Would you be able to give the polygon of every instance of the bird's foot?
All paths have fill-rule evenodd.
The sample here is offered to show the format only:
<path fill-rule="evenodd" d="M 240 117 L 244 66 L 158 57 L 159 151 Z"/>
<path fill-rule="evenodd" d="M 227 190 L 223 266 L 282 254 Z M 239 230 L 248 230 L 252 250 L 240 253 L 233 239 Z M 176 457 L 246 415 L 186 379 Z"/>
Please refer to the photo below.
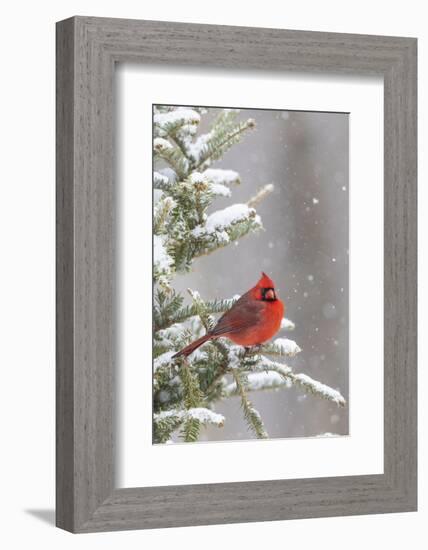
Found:
<path fill-rule="evenodd" d="M 255 354 L 259 353 L 262 347 L 262 344 L 256 344 L 252 349 L 252 353 Z"/>
<path fill-rule="evenodd" d="M 244 348 L 245 350 L 244 355 L 252 355 L 257 354 L 260 350 L 262 346 L 262 344 L 255 344 L 257 345 L 249 346 L 245 346 Z"/>
<path fill-rule="evenodd" d="M 252 348 L 249 346 L 244 346 L 244 352 L 243 356 L 244 358 L 248 356 L 250 353 Z"/>

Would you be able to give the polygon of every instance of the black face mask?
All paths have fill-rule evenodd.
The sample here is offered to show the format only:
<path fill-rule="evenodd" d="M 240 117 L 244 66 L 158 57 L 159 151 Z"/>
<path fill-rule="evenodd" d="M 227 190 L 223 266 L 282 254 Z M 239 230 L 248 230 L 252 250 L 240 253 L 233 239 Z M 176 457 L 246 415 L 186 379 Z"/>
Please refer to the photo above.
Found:
<path fill-rule="evenodd" d="M 262 288 L 262 300 L 267 301 L 274 301 L 278 298 L 276 298 L 276 294 L 274 288 Z"/>

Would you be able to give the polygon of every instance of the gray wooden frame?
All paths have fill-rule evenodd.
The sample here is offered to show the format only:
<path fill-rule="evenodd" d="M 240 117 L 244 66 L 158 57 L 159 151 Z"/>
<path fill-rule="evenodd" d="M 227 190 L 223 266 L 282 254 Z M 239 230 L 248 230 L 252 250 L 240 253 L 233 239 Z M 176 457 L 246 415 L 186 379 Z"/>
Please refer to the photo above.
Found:
<path fill-rule="evenodd" d="M 288 519 L 294 518 L 411 511 L 417 508 L 416 293 L 416 39 L 410 38 L 343 34 L 81 17 L 75 17 L 57 23 L 57 490 L 57 526 L 73 532 L 83 532 Z M 115 310 L 114 305 L 115 273 L 115 218 L 113 97 L 115 62 L 155 63 L 255 70 L 327 72 L 380 75 L 384 78 L 385 117 L 384 136 L 385 225 L 384 400 L 384 474 L 378 475 L 120 489 L 114 487 L 115 446 L 114 419 Z"/>

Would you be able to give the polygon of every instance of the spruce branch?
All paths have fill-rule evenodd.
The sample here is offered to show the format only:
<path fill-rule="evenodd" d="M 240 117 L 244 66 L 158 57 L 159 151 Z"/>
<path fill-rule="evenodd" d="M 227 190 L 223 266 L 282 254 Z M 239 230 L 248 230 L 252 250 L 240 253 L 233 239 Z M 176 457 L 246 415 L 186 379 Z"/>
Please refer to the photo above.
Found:
<path fill-rule="evenodd" d="M 260 372 L 255 372 L 247 374 L 247 392 L 277 389 L 283 386 L 290 387 L 291 383 L 288 379 L 283 377 L 278 373 L 274 371 L 264 371 Z M 230 397 L 238 394 L 239 392 L 236 382 L 233 382 L 224 386 L 223 391 L 225 396 Z"/>
<path fill-rule="evenodd" d="M 254 407 L 247 395 L 248 380 L 245 374 L 236 369 L 233 369 L 232 374 L 236 384 L 237 392 L 241 399 L 241 406 L 245 418 L 249 426 L 254 432 L 257 438 L 262 439 L 269 438 L 259 412 Z"/>
<path fill-rule="evenodd" d="M 167 196 L 162 198 L 158 201 L 154 207 L 153 218 L 153 226 L 155 234 L 165 233 L 166 229 L 166 225 L 169 217 L 172 210 L 175 206 L 175 201 L 171 197 Z"/>
<path fill-rule="evenodd" d="M 253 370 L 269 372 L 269 371 L 276 372 L 293 385 L 298 386 L 306 392 L 317 396 L 334 403 L 338 406 L 342 407 L 346 405 L 346 401 L 339 391 L 328 386 L 314 379 L 303 373 L 294 373 L 291 368 L 284 364 L 273 361 L 261 355 L 260 358 Z"/>
<path fill-rule="evenodd" d="M 220 115 L 213 129 L 208 137 L 204 137 L 204 141 L 201 140 L 201 145 L 199 155 L 197 160 L 193 166 L 194 169 L 206 169 L 210 165 L 212 161 L 219 159 L 225 152 L 235 144 L 239 142 L 242 136 L 247 130 L 256 128 L 254 119 L 249 119 L 243 122 L 235 123 L 231 123 L 235 113 L 229 113 L 227 117 Z"/>
<path fill-rule="evenodd" d="M 169 311 L 163 311 L 161 315 L 161 310 L 154 310 L 159 312 L 157 316 L 155 313 L 155 331 L 165 330 L 175 324 L 182 323 L 190 318 L 198 315 L 198 308 L 197 304 L 193 303 L 180 308 L 180 306 L 176 309 L 170 307 Z M 232 298 L 215 300 L 204 302 L 206 313 L 211 314 L 215 314 L 222 313 L 230 309 L 239 297 L 239 296 Z M 175 298 L 177 298 L 177 294 L 174 294 Z M 156 300 L 155 302 L 155 308 L 156 306 Z"/>
<path fill-rule="evenodd" d="M 196 127 L 200 121 L 200 114 L 194 110 L 186 108 L 179 108 L 167 112 L 155 113 L 153 117 L 154 131 L 155 137 L 175 136 L 184 126 L 191 127 Z M 192 132 L 192 130 L 188 128 L 187 132 Z"/>
<path fill-rule="evenodd" d="M 173 145 L 167 140 L 163 138 L 154 138 L 154 151 L 155 159 L 161 159 L 168 163 L 180 179 L 184 179 L 187 175 L 189 171 L 189 161 L 183 153 L 178 147 Z"/>
<path fill-rule="evenodd" d="M 210 214 L 204 223 L 194 228 L 191 234 L 193 240 L 194 256 L 198 257 L 209 254 L 220 248 L 221 248 L 251 232 L 256 231 L 262 228 L 261 220 L 254 208 L 251 208 L 244 204 L 236 204 Z"/>
<path fill-rule="evenodd" d="M 197 374 L 191 371 L 188 360 L 184 358 L 181 362 L 180 376 L 183 387 L 184 405 L 187 410 L 199 407 L 202 400 L 202 395 L 200 389 L 199 382 Z M 198 439 L 200 428 L 200 422 L 197 417 L 189 416 L 186 419 L 182 428 L 182 437 L 186 442 L 195 441 Z"/>
<path fill-rule="evenodd" d="M 293 382 L 293 383 L 298 385 L 307 392 L 332 402 L 341 407 L 346 406 L 346 401 L 339 391 L 332 388 L 314 379 L 303 373 L 296 374 L 292 373 L 289 376 Z"/>
<path fill-rule="evenodd" d="M 250 350 L 246 353 L 251 354 L 264 354 L 276 356 L 287 357 L 293 357 L 297 354 L 301 352 L 301 348 L 297 345 L 295 341 L 289 339 L 281 338 L 277 338 L 273 341 L 265 344 L 259 347 L 254 350 Z"/>
<path fill-rule="evenodd" d="M 199 314 L 199 306 L 193 302 L 189 305 L 181 307 L 184 301 L 183 297 L 174 291 L 167 296 L 163 296 L 160 292 L 155 293 L 154 310 L 154 314 L 155 332 L 164 330 L 176 324 L 182 323 Z M 231 308 L 235 302 L 239 299 L 239 294 L 231 298 L 225 298 L 217 300 L 209 300 L 204 303 L 205 312 L 211 315 L 224 312 Z"/>
<path fill-rule="evenodd" d="M 172 408 L 171 410 L 163 411 L 159 413 L 155 413 L 153 416 L 153 438 L 155 443 L 165 443 L 170 439 L 173 432 L 181 426 L 183 419 L 181 412 Z"/>
<path fill-rule="evenodd" d="M 196 441 L 199 431 L 195 427 L 201 425 L 206 425 L 210 424 L 219 427 L 223 427 L 225 420 L 224 416 L 204 407 L 197 407 L 186 410 L 171 409 L 154 414 L 154 418 L 155 442 L 160 443 L 164 443 L 169 440 L 173 432 L 181 426 L 191 422 L 195 423 L 190 429 L 191 433 L 189 441 Z"/>
<path fill-rule="evenodd" d="M 215 324 L 214 318 L 209 313 L 204 302 L 201 298 L 198 292 L 188 288 L 187 290 L 193 300 L 193 304 L 200 319 L 204 327 L 207 332 L 211 330 Z"/>
<path fill-rule="evenodd" d="M 237 300 L 239 296 L 233 298 L 227 299 L 223 299 L 215 300 L 204 302 L 204 306 L 206 313 L 211 314 L 217 314 L 222 313 L 230 309 Z M 198 315 L 198 308 L 196 304 L 192 303 L 191 305 L 183 307 L 174 317 L 174 322 L 177 323 L 182 322 L 187 319 L 193 316 Z"/>
<path fill-rule="evenodd" d="M 243 359 L 242 372 L 247 372 L 247 391 L 257 391 L 278 388 L 282 386 L 289 387 L 293 385 L 297 386 L 306 392 L 317 396 L 332 402 L 338 406 L 342 407 L 346 405 L 346 401 L 339 391 L 328 386 L 302 373 L 294 373 L 291 368 L 284 364 L 273 361 L 259 354 L 251 365 Z M 240 390 L 239 385 L 234 382 L 224 384 L 223 391 L 223 395 L 227 397 L 240 394 Z"/>
<path fill-rule="evenodd" d="M 155 331 L 168 327 L 175 323 L 174 317 L 181 307 L 184 301 L 184 297 L 174 291 L 170 293 L 165 293 L 160 288 L 156 289 L 153 307 L 153 314 L 155 327 Z"/>
<path fill-rule="evenodd" d="M 251 198 L 249 200 L 246 205 L 250 207 L 251 208 L 253 208 L 261 202 L 270 194 L 274 191 L 274 185 L 272 184 L 267 184 L 258 190 L 258 192 Z"/>
<path fill-rule="evenodd" d="M 180 372 L 180 377 L 182 382 L 183 388 L 183 395 L 184 399 L 183 401 L 186 409 L 197 407 L 201 404 L 202 399 L 202 395 L 200 390 L 198 378 L 197 374 L 191 370 L 188 360 L 185 358 L 181 359 Z"/>
<path fill-rule="evenodd" d="M 156 189 L 167 192 L 172 190 L 171 189 L 173 184 L 166 175 L 156 171 L 154 171 L 153 174 L 153 187 Z"/>
<path fill-rule="evenodd" d="M 154 243 L 153 270 L 154 278 L 160 286 L 169 287 L 169 280 L 172 276 L 172 270 L 174 263 L 174 261 L 167 249 L 167 235 L 157 235 L 155 234 L 153 238 Z"/>
<path fill-rule="evenodd" d="M 229 187 L 235 185 L 240 185 L 241 181 L 239 173 L 233 170 L 217 169 L 206 169 L 202 174 L 213 184 L 223 185 Z"/>

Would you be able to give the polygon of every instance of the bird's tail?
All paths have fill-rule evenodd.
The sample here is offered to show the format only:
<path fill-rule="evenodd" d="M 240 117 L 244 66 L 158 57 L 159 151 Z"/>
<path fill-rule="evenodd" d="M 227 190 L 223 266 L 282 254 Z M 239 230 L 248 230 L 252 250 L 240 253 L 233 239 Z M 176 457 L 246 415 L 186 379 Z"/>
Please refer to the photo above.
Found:
<path fill-rule="evenodd" d="M 190 355 L 194 351 L 204 343 L 212 338 L 211 334 L 208 333 L 191 343 L 181 350 L 174 355 L 173 354 L 172 359 L 177 358 L 182 356 L 186 357 Z"/>

